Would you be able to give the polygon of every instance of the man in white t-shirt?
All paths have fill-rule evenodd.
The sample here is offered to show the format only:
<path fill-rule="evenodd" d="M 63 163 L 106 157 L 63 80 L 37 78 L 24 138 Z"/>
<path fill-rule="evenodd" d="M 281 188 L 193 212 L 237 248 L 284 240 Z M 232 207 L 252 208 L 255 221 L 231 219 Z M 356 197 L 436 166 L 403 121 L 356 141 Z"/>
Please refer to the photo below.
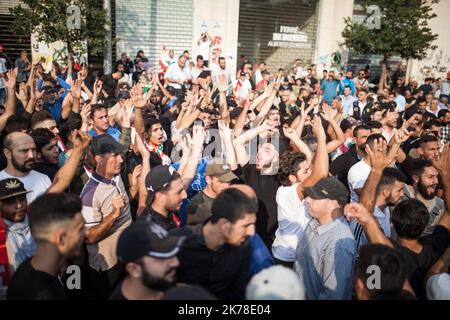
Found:
<path fill-rule="evenodd" d="M 226 65 L 226 61 L 224 57 L 219 57 L 218 62 L 218 66 L 214 69 L 213 70 L 212 77 L 214 82 L 217 83 L 219 82 L 219 76 L 224 75 L 231 81 L 235 78 L 235 72 L 232 72 Z"/>
<path fill-rule="evenodd" d="M 189 69 L 185 68 L 186 64 L 186 57 L 182 55 L 178 58 L 178 63 L 175 63 L 169 66 L 164 76 L 165 81 L 167 81 L 169 86 L 173 87 L 176 91 L 176 95 L 178 96 L 182 95 L 182 87 L 189 78 Z"/>
<path fill-rule="evenodd" d="M 370 160 L 367 156 L 361 160 L 351 167 L 348 173 L 348 184 L 350 192 L 350 198 L 351 202 L 359 202 L 361 192 L 367 179 L 371 171 Z M 372 148 L 376 140 L 380 139 L 387 140 L 380 134 L 372 134 L 367 138 L 366 145 Z"/>
<path fill-rule="evenodd" d="M 196 58 L 196 65 L 194 66 L 190 72 L 190 75 L 192 79 L 193 83 L 195 83 L 200 74 L 207 69 L 204 64 L 204 59 L 202 55 L 198 55 Z"/>
<path fill-rule="evenodd" d="M 205 67 L 209 67 L 210 49 L 212 43 L 210 35 L 206 32 L 205 32 L 201 34 L 201 36 L 197 42 L 198 46 L 198 51 L 197 49 L 198 55 L 199 55 L 203 56 L 204 62 Z"/>
<path fill-rule="evenodd" d="M 383 171 L 380 181 L 378 185 L 375 203 L 374 215 L 384 233 L 389 238 L 391 234 L 390 213 L 389 207 L 395 206 L 404 196 L 403 191 L 406 181 L 405 175 L 399 169 L 387 167 Z M 358 250 L 362 246 L 369 243 L 363 229 L 362 225 L 358 224 L 355 220 L 351 220 L 349 223 L 355 238 Z"/>
<path fill-rule="evenodd" d="M 24 184 L 25 188 L 29 193 L 27 195 L 27 201 L 29 205 L 33 200 L 40 195 L 46 192 L 52 183 L 47 175 L 42 174 L 32 169 L 35 163 L 36 151 L 36 147 L 32 137 L 25 133 L 19 132 L 14 132 L 5 137 L 4 144 L 4 154 L 7 160 L 7 167 L 0 172 L 0 180 L 11 178 L 17 178 Z"/>
<path fill-rule="evenodd" d="M 245 99 L 250 91 L 252 90 L 252 86 L 250 82 L 246 77 L 246 73 L 244 72 L 240 72 L 240 76 L 239 79 L 235 80 L 233 83 L 233 92 L 236 97 L 243 99 Z"/>
<path fill-rule="evenodd" d="M 351 90 L 350 86 L 345 86 L 344 88 L 343 95 L 340 95 L 342 105 L 344 108 L 344 112 L 345 116 L 347 116 L 351 113 L 352 115 L 353 107 L 353 103 L 358 100 L 352 95 L 351 94 Z"/>

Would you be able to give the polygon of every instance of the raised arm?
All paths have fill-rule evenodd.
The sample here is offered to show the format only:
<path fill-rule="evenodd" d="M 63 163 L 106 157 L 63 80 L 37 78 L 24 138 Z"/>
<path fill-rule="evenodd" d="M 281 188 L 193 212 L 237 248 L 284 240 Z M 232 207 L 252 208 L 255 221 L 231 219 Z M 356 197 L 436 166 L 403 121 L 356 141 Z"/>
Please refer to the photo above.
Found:
<path fill-rule="evenodd" d="M 137 132 L 141 137 L 145 131 L 145 127 L 142 110 L 146 106 L 146 102 L 143 97 L 143 95 L 141 89 L 138 85 L 134 85 L 136 86 L 133 86 L 130 92 L 131 98 L 131 100 L 135 107 L 135 116 L 134 125 Z"/>
<path fill-rule="evenodd" d="M 196 123 L 193 128 L 193 133 L 191 150 L 188 162 L 185 167 L 181 175 L 182 177 L 185 190 L 189 188 L 191 182 L 195 175 L 197 168 L 199 162 L 202 156 L 203 147 L 203 143 L 205 138 L 205 131 L 202 124 L 198 124 Z"/>
<path fill-rule="evenodd" d="M 3 82 L 7 90 L 7 99 L 5 107 L 5 111 L 0 117 L 0 132 L 4 130 L 6 123 L 7 119 L 12 115 L 16 114 L 16 99 L 15 92 L 17 73 L 17 68 L 7 70 L 7 79 L 3 79 Z"/>
<path fill-rule="evenodd" d="M 443 152 L 438 160 L 433 161 L 433 165 L 437 168 L 442 178 L 444 186 L 444 195 L 445 211 L 439 220 L 438 224 L 444 226 L 450 231 L 450 142 L 447 142 Z"/>
<path fill-rule="evenodd" d="M 365 150 L 370 160 L 371 164 L 371 170 L 368 178 L 365 183 L 361 193 L 360 203 L 363 204 L 370 213 L 374 213 L 377 192 L 377 188 L 382 176 L 384 168 L 386 168 L 390 163 L 392 159 L 389 159 L 387 155 L 387 147 L 386 142 L 382 139 L 378 139 L 378 141 L 374 141 L 373 150 L 367 145 Z"/>
<path fill-rule="evenodd" d="M 228 108 L 227 104 L 226 95 L 227 92 L 230 87 L 229 83 L 228 85 L 229 80 L 227 76 L 222 74 L 223 75 L 219 75 L 218 80 L 219 99 L 219 103 L 221 119 L 230 122 Z"/>
<path fill-rule="evenodd" d="M 120 143 L 124 146 L 128 148 L 130 147 L 131 143 L 131 119 L 133 112 L 133 103 L 130 98 L 125 102 L 125 106 L 122 110 L 122 114 L 123 116 L 121 126 L 121 134 Z"/>
<path fill-rule="evenodd" d="M 322 115 L 325 120 L 328 121 L 330 126 L 334 132 L 334 136 L 335 136 L 334 140 L 331 141 L 327 143 L 327 152 L 330 153 L 336 150 L 345 143 L 345 136 L 343 132 L 340 127 L 331 115 L 331 108 L 327 105 L 329 104 L 324 103 L 322 106 L 322 111 L 323 111 Z"/>
<path fill-rule="evenodd" d="M 138 196 L 139 194 L 138 203 L 137 216 L 139 217 L 142 213 L 146 206 L 146 201 L 148 192 L 147 191 L 145 183 L 145 179 L 150 171 L 150 154 L 139 135 L 136 135 L 135 139 L 135 143 L 137 144 L 138 151 L 142 158 L 142 171 L 138 181 Z"/>
<path fill-rule="evenodd" d="M 47 191 L 49 193 L 57 193 L 64 192 L 68 187 L 72 181 L 76 174 L 79 165 L 89 144 L 89 134 L 75 131 L 72 135 L 72 139 L 74 147 L 69 158 L 63 166 L 58 171 L 55 176 L 52 184 Z"/>
<path fill-rule="evenodd" d="M 234 148 L 233 143 L 233 134 L 228 122 L 219 119 L 218 123 L 219 133 L 225 149 L 225 153 L 226 163 L 230 165 L 231 170 L 236 170 L 237 168 L 237 162 Z"/>
<path fill-rule="evenodd" d="M 242 167 L 246 165 L 249 162 L 250 158 L 245 146 L 247 142 L 256 137 L 267 130 L 274 128 L 267 120 L 263 124 L 255 128 L 248 130 L 234 139 L 233 143 L 235 150 L 237 160 L 238 164 Z"/>
<path fill-rule="evenodd" d="M 61 118 L 65 120 L 68 119 L 69 116 L 72 109 L 73 99 L 72 95 L 70 94 L 65 96 L 62 102 Z"/>
<path fill-rule="evenodd" d="M 317 139 L 317 148 L 316 153 L 314 159 L 313 170 L 311 176 L 307 178 L 303 184 L 299 184 L 297 188 L 297 194 L 301 200 L 304 198 L 303 187 L 308 186 L 313 186 L 320 180 L 328 176 L 329 164 L 328 153 L 326 149 L 326 138 L 325 134 L 320 118 L 317 116 L 315 116 L 313 122 L 313 133 Z"/>
<path fill-rule="evenodd" d="M 284 134 L 299 150 L 301 152 L 305 155 L 308 162 L 310 163 L 312 162 L 312 158 L 313 156 L 311 151 L 307 145 L 297 136 L 295 130 L 291 128 L 287 127 L 283 127 Z"/>
<path fill-rule="evenodd" d="M 355 220 L 362 225 L 366 236 L 370 243 L 377 244 L 382 244 L 388 246 L 392 248 L 393 246 L 392 242 L 386 237 L 381 228 L 377 220 L 373 214 L 368 211 L 366 207 L 359 203 L 351 203 L 346 206 L 344 210 L 344 214 L 347 220 Z"/>

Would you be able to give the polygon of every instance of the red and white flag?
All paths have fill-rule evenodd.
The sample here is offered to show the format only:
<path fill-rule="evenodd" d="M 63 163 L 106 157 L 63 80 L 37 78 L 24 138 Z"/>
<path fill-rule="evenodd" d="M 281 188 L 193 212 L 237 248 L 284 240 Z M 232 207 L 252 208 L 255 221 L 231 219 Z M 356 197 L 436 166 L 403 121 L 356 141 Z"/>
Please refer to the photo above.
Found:
<path fill-rule="evenodd" d="M 169 62 L 169 59 L 167 51 L 165 46 L 164 45 L 162 51 L 160 55 L 159 64 L 163 71 L 163 72 L 167 72 L 166 71 L 169 65 L 168 60 Z"/>

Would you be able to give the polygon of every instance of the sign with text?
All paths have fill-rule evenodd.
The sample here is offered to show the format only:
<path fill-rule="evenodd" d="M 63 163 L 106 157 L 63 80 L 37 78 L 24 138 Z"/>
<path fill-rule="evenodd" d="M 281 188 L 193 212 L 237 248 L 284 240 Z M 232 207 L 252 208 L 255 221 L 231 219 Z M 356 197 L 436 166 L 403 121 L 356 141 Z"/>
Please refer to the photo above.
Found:
<path fill-rule="evenodd" d="M 304 48 L 309 46 L 304 43 L 308 43 L 308 39 L 307 35 L 303 32 L 301 32 L 298 26 L 296 27 L 284 26 L 280 26 L 280 33 L 273 33 L 272 41 L 269 41 L 268 44 L 269 47 L 295 48 Z"/>

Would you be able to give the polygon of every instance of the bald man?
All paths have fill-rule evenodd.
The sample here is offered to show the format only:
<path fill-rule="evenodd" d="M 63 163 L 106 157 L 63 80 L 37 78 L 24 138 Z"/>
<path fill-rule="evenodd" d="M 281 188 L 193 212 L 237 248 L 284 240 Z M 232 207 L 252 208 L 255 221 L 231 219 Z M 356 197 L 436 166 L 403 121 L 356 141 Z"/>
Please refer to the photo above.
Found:
<path fill-rule="evenodd" d="M 36 156 L 36 146 L 31 136 L 25 133 L 19 132 L 13 132 L 6 136 L 4 142 L 4 147 L 3 151 L 7 161 L 7 167 L 0 172 L 0 180 L 11 178 L 16 178 L 22 182 L 29 193 L 26 195 L 28 204 L 30 203 L 41 194 L 45 193 L 52 183 L 49 178 L 45 175 L 33 170 Z"/>

